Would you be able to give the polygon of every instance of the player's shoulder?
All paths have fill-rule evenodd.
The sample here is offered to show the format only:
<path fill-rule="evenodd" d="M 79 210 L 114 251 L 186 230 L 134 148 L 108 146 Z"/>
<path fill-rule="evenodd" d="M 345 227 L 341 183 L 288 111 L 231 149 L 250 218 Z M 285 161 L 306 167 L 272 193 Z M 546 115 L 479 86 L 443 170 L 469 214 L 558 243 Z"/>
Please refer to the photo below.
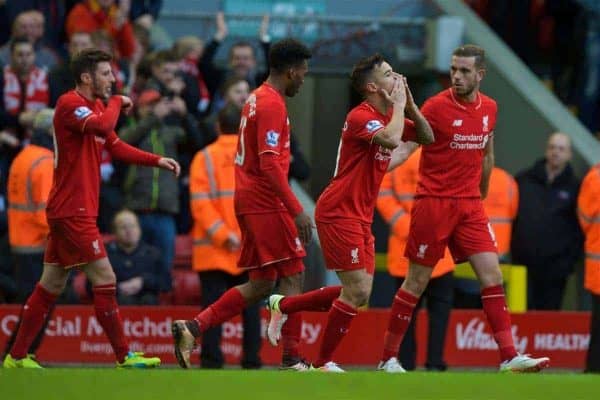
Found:
<path fill-rule="evenodd" d="M 360 122 L 365 120 L 376 119 L 382 119 L 380 114 L 375 111 L 374 108 L 365 102 L 363 102 L 356 106 L 348 113 L 346 118 L 348 122 Z"/>
<path fill-rule="evenodd" d="M 56 108 L 56 114 L 59 115 L 66 116 L 72 112 L 77 119 L 84 119 L 94 112 L 93 111 L 88 103 L 82 96 L 78 94 L 73 90 L 72 90 L 60 96 L 57 101 Z"/>
<path fill-rule="evenodd" d="M 445 107 L 453 104 L 452 95 L 449 88 L 435 94 L 430 97 L 424 102 L 423 107 Z"/>
<path fill-rule="evenodd" d="M 280 108 L 285 108 L 285 103 L 281 95 L 275 91 L 275 89 L 270 86 L 263 84 L 256 89 L 252 93 L 255 97 L 257 105 L 267 105 L 274 106 Z"/>
<path fill-rule="evenodd" d="M 482 104 L 482 106 L 488 109 L 497 110 L 497 103 L 492 97 L 488 96 L 481 92 L 480 93 Z"/>

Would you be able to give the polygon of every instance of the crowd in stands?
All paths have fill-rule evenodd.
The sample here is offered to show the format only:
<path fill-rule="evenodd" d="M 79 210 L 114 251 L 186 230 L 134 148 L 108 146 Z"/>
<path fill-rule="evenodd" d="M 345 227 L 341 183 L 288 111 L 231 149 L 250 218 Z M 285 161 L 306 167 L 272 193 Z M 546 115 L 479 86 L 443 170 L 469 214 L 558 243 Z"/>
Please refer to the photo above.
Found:
<path fill-rule="evenodd" d="M 500 37 L 554 92 L 558 98 L 576 114 L 580 121 L 600 140 L 600 61 L 600 2 L 593 0 L 464 0 Z"/>

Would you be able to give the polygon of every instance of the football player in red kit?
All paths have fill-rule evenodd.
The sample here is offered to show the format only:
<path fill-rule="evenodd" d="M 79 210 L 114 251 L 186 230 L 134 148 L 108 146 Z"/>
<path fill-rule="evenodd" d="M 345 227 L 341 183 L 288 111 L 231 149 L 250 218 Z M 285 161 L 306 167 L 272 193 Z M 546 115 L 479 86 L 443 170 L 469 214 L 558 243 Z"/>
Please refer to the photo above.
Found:
<path fill-rule="evenodd" d="M 129 110 L 133 102 L 126 96 L 112 95 L 111 88 L 115 81 L 111 66 L 112 56 L 99 50 L 89 49 L 81 52 L 70 62 L 77 87 L 58 98 L 54 119 L 55 136 L 54 167 L 54 177 L 46 212 L 50 230 L 45 254 L 42 277 L 24 306 L 20 327 L 14 344 L 4 361 L 4 366 L 10 368 L 41 368 L 34 359 L 27 357 L 27 350 L 40 329 L 47 313 L 65 287 L 70 268 L 80 267 L 92 284 L 95 311 L 98 321 L 107 335 L 116 357 L 118 368 L 145 368 L 160 366 L 160 359 L 153 357 L 144 357 L 142 353 L 131 352 L 124 332 L 116 299 L 116 278 L 106 254 L 102 239 L 96 224 L 99 197 L 101 156 L 104 148 L 111 153 L 112 157 L 125 162 L 168 169 L 178 175 L 180 170 L 178 163 L 172 159 L 141 151 L 121 141 L 114 131 L 120 112 Z"/>
<path fill-rule="evenodd" d="M 364 101 L 349 112 L 343 126 L 334 175 L 331 181 L 317 201 L 315 216 L 319 236 L 327 268 L 336 271 L 343 286 L 324 288 L 297 296 L 272 295 L 269 300 L 271 318 L 267 332 L 270 342 L 276 345 L 282 325 L 285 330 L 287 314 L 301 310 L 318 310 L 326 291 L 332 292 L 336 290 L 339 295 L 330 299 L 327 325 L 324 331 L 319 357 L 312 366 L 328 372 L 344 372 L 333 360 L 333 353 L 347 332 L 358 308 L 367 304 L 371 291 L 375 264 L 374 255 L 374 240 L 371 229 L 374 210 L 381 182 L 385 173 L 401 163 L 416 147 L 415 142 L 426 144 L 434 140 L 432 130 L 414 102 L 405 78 L 394 72 L 389 64 L 378 54 L 360 60 L 355 66 L 351 76 L 353 87 L 363 95 Z"/>
<path fill-rule="evenodd" d="M 384 351 L 379 368 L 386 370 L 392 366 L 401 373 L 396 355 L 420 297 L 427 287 L 433 268 L 448 246 L 456 262 L 469 261 L 476 273 L 481 285 L 482 304 L 500 353 L 500 371 L 537 372 L 549 365 L 549 358 L 534 358 L 516 353 L 512 337 L 510 316 L 506 304 L 494 235 L 484 210 L 482 201 L 487 195 L 490 174 L 494 164 L 493 144 L 497 113 L 496 101 L 480 92 L 480 83 L 485 73 L 485 54 L 482 48 L 472 45 L 458 47 L 453 53 L 450 70 L 452 87 L 428 99 L 421 109 L 435 133 L 435 144 L 423 147 L 419 169 L 419 181 L 411 217 L 409 236 L 405 254 L 410 261 L 407 277 L 394 297 L 388 326 L 384 339 Z"/>

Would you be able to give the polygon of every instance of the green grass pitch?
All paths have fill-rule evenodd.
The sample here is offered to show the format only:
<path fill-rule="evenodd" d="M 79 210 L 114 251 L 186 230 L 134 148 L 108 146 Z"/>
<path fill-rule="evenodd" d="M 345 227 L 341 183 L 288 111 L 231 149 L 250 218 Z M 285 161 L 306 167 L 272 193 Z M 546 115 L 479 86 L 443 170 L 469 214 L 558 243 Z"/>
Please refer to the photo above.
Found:
<path fill-rule="evenodd" d="M 274 370 L 260 371 L 227 370 L 215 371 L 165 369 L 153 370 L 116 370 L 104 368 L 92 369 L 71 368 L 65 369 L 52 368 L 43 370 L 0 370 L 0 399 L 62 400 L 77 399 L 87 400 L 140 399 L 180 399 L 185 400 L 198 399 L 209 400 L 232 399 L 240 400 L 297 399 L 307 400 L 320 399 L 375 399 L 382 400 L 403 399 L 544 399 L 600 399 L 600 376 L 569 373 L 550 373 L 519 375 L 502 374 L 487 372 L 459 372 L 431 373 L 419 372 L 397 375 L 360 371 L 341 374 L 279 372 Z"/>

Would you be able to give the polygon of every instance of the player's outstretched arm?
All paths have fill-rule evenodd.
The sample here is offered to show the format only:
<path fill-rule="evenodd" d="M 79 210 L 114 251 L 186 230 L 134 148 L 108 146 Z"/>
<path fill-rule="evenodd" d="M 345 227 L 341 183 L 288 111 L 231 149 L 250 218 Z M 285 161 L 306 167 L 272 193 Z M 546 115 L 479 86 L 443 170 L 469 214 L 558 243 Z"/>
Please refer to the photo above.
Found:
<path fill-rule="evenodd" d="M 494 153 L 493 136 L 493 132 L 489 136 L 489 138 L 485 148 L 484 149 L 484 157 L 482 163 L 482 171 L 480 183 L 480 187 L 481 199 L 485 199 L 488 193 L 490 176 L 495 162 Z"/>
<path fill-rule="evenodd" d="M 406 107 L 405 109 L 408 117 L 414 122 L 417 142 L 424 145 L 433 143 L 435 140 L 432 128 L 426 119 L 420 111 L 414 100 L 413 96 L 405 77 L 402 77 L 406 92 Z"/>
<path fill-rule="evenodd" d="M 177 161 L 171 158 L 167 158 L 163 157 L 158 160 L 158 167 L 164 169 L 171 171 L 175 174 L 176 177 L 178 177 L 180 173 L 180 166 Z"/>

